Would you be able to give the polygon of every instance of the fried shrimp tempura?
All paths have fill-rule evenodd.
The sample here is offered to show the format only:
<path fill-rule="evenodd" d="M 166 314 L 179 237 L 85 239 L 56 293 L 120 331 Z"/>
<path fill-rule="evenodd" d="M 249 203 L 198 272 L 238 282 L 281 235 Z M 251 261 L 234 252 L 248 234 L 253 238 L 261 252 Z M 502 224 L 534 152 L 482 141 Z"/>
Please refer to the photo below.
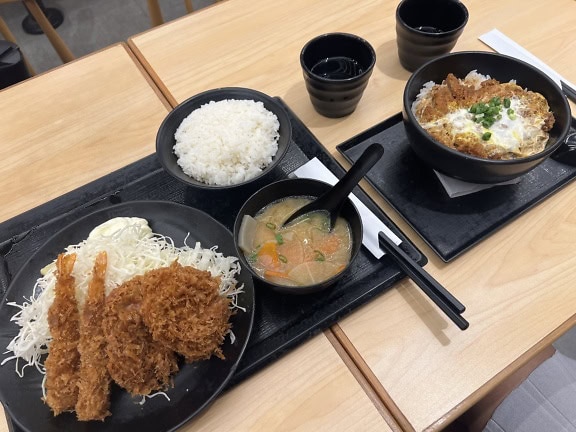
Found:
<path fill-rule="evenodd" d="M 105 278 L 107 263 L 107 252 L 100 252 L 97 256 L 94 264 L 92 278 L 89 284 L 87 296 L 81 315 L 80 324 L 80 340 L 78 348 L 80 354 L 79 391 L 75 408 L 78 420 L 84 421 L 93 420 L 102 420 L 109 415 L 111 377 L 107 369 L 106 340 L 102 324 L 104 315 L 105 297 Z"/>
<path fill-rule="evenodd" d="M 170 375 L 178 370 L 177 360 L 174 352 L 158 342 L 154 341 L 150 333 L 142 320 L 140 311 L 143 297 L 143 289 L 147 284 L 145 275 L 135 277 L 113 290 L 107 298 L 105 304 L 103 326 L 107 344 L 106 351 L 108 358 L 107 365 L 109 373 L 114 381 L 133 395 L 147 395 L 153 392 L 166 389 L 170 383 Z"/>
<path fill-rule="evenodd" d="M 212 277 L 210 273 L 174 262 L 170 267 L 162 268 L 148 272 L 143 279 L 144 297 L 141 310 L 142 318 L 155 339 L 169 348 L 184 356 L 187 362 L 210 358 L 213 354 L 224 359 L 220 346 L 230 328 L 229 319 L 231 315 L 229 299 L 219 294 L 219 279 Z"/>
<path fill-rule="evenodd" d="M 48 321 L 52 337 L 52 341 L 49 348 L 49 354 L 45 362 L 46 376 L 45 386 L 46 390 L 45 400 L 56 416 L 64 411 L 73 410 L 76 404 L 78 393 L 78 374 L 80 362 L 80 356 L 78 350 L 79 336 L 79 315 L 75 291 L 75 280 L 72 273 L 76 258 L 75 254 L 60 254 L 57 259 L 57 275 L 55 287 L 55 298 L 48 312 Z"/>

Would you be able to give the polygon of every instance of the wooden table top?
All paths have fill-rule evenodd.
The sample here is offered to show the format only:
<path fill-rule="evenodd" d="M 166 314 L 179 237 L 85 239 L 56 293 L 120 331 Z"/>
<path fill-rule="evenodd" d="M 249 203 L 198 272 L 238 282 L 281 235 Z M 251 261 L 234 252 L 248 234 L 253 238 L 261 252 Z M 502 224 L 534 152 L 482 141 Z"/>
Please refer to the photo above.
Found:
<path fill-rule="evenodd" d="M 157 128 L 170 108 L 165 98 L 161 97 L 143 70 L 137 63 L 125 45 L 117 45 L 93 55 L 25 81 L 2 91 L 0 109 L 0 157 L 3 162 L 0 168 L 0 200 L 4 203 L 0 209 L 0 221 L 10 218 L 154 152 Z"/>
<path fill-rule="evenodd" d="M 3 204 L 0 210 L 0 221 L 4 221 L 150 154 L 154 152 L 156 134 L 159 126 L 169 110 L 169 105 L 127 47 L 121 43 L 82 58 L 0 92 L 0 156 L 4 162 L 0 168 L 0 192 Z M 395 422 L 335 338 L 330 330 L 315 337 L 252 378 L 236 386 L 182 430 L 263 430 L 287 430 L 352 429 L 361 423 L 363 430 L 390 431 Z M 6 432 L 8 428 L 6 421 L 0 421 L 0 432 Z"/>
<path fill-rule="evenodd" d="M 342 359 L 330 344 L 329 338 L 334 338 L 330 333 L 326 333 L 328 338 L 323 335 L 315 337 L 276 361 L 253 376 L 219 397 L 212 406 L 184 426 L 181 430 L 188 432 L 204 431 L 208 432 L 217 431 L 311 431 L 387 431 L 398 430 L 397 424 L 389 418 L 390 414 L 372 394 L 366 392 L 346 367 Z M 391 422 L 392 427 L 387 423 L 387 419 Z"/>
<path fill-rule="evenodd" d="M 454 419 L 504 378 L 575 323 L 576 299 L 576 247 L 576 185 L 571 184 L 450 263 L 444 263 L 397 214 L 367 186 L 375 200 L 429 258 L 426 268 L 468 307 L 465 316 L 470 322 L 470 328 L 463 332 L 448 321 L 411 281 L 407 280 L 344 319 L 333 330 L 405 430 L 437 430 Z M 230 0 L 129 39 L 129 45 L 173 105 L 201 91 L 222 86 L 250 87 L 282 98 L 341 163 L 348 165 L 335 151 L 336 145 L 400 111 L 403 87 L 410 74 L 399 65 L 396 48 L 394 14 L 398 2 L 378 0 L 297 0 L 278 2 L 259 0 Z M 576 48 L 574 0 L 553 0 L 547 3 L 536 0 L 466 0 L 471 19 L 454 50 L 490 50 L 476 38 L 495 27 L 515 40 L 571 81 L 576 81 L 576 68 L 572 54 Z M 306 92 L 299 63 L 299 51 L 308 40 L 319 34 L 334 31 L 355 33 L 372 43 L 377 53 L 377 64 L 360 104 L 352 115 L 341 119 L 327 119 L 314 112 Z"/>

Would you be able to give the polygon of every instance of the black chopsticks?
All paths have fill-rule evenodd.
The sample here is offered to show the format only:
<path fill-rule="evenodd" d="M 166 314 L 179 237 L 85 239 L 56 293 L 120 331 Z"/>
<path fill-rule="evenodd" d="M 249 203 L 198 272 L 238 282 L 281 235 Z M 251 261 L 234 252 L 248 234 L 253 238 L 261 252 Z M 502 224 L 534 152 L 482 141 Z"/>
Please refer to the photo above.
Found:
<path fill-rule="evenodd" d="M 470 325 L 461 315 L 465 310 L 465 306 L 440 284 L 408 255 L 382 232 L 379 232 L 379 245 L 398 265 L 422 290 L 461 330 L 467 329 Z"/>
<path fill-rule="evenodd" d="M 563 81 L 561 79 L 561 88 L 564 94 L 570 99 L 574 102 L 576 102 L 576 89 L 575 89 Z"/>

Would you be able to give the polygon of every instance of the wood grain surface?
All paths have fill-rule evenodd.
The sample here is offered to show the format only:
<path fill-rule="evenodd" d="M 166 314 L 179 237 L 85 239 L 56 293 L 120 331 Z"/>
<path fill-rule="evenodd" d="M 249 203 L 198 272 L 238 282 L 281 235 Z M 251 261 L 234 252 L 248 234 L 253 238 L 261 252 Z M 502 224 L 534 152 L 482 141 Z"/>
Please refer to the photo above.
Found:
<path fill-rule="evenodd" d="M 463 333 L 439 312 L 411 281 L 405 280 L 388 292 L 340 322 L 333 330 L 405 430 L 440 430 L 575 323 L 576 306 L 576 246 L 576 186 L 571 184 L 451 263 L 443 263 L 397 213 L 366 187 L 378 203 L 421 248 L 430 259 L 426 268 L 467 306 L 465 316 L 472 325 Z M 336 145 L 400 111 L 404 85 L 410 74 L 401 67 L 397 57 L 394 15 L 398 2 L 371 0 L 335 0 L 267 2 L 263 0 L 232 0 L 129 39 L 129 45 L 171 102 L 178 103 L 203 90 L 223 86 L 251 87 L 283 98 L 325 146 L 347 167 L 335 150 Z M 478 40 L 478 36 L 496 27 L 551 66 L 570 81 L 576 81 L 576 67 L 572 59 L 576 46 L 576 6 L 572 0 L 541 1 L 537 0 L 469 0 L 464 2 L 470 13 L 469 23 L 454 50 L 491 50 Z M 355 33 L 372 43 L 377 53 L 377 65 L 355 113 L 342 119 L 327 119 L 315 113 L 308 98 L 299 63 L 299 51 L 308 40 L 319 34 L 334 31 Z"/>

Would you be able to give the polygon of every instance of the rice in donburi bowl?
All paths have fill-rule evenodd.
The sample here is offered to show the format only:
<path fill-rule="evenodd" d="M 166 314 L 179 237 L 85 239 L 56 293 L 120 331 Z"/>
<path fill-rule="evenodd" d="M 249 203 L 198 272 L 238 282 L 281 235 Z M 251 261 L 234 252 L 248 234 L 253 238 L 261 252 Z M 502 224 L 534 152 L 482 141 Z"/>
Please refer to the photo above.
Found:
<path fill-rule="evenodd" d="M 287 113 L 277 100 L 255 90 L 240 88 L 221 88 L 200 93 L 179 105 L 169 114 L 160 127 L 157 137 L 157 154 L 163 166 L 170 174 L 189 185 L 211 189 L 221 189 L 244 185 L 264 176 L 276 166 L 287 150 L 291 137 L 291 126 Z"/>
<path fill-rule="evenodd" d="M 218 101 L 211 101 L 192 112 L 181 124 L 176 131 L 174 151 L 178 158 L 178 164 L 185 173 L 198 180 L 208 184 L 223 185 L 237 184 L 255 177 L 270 164 L 278 149 L 279 123 L 276 115 L 266 109 L 262 103 L 251 100 L 242 100 L 229 99 Z"/>

